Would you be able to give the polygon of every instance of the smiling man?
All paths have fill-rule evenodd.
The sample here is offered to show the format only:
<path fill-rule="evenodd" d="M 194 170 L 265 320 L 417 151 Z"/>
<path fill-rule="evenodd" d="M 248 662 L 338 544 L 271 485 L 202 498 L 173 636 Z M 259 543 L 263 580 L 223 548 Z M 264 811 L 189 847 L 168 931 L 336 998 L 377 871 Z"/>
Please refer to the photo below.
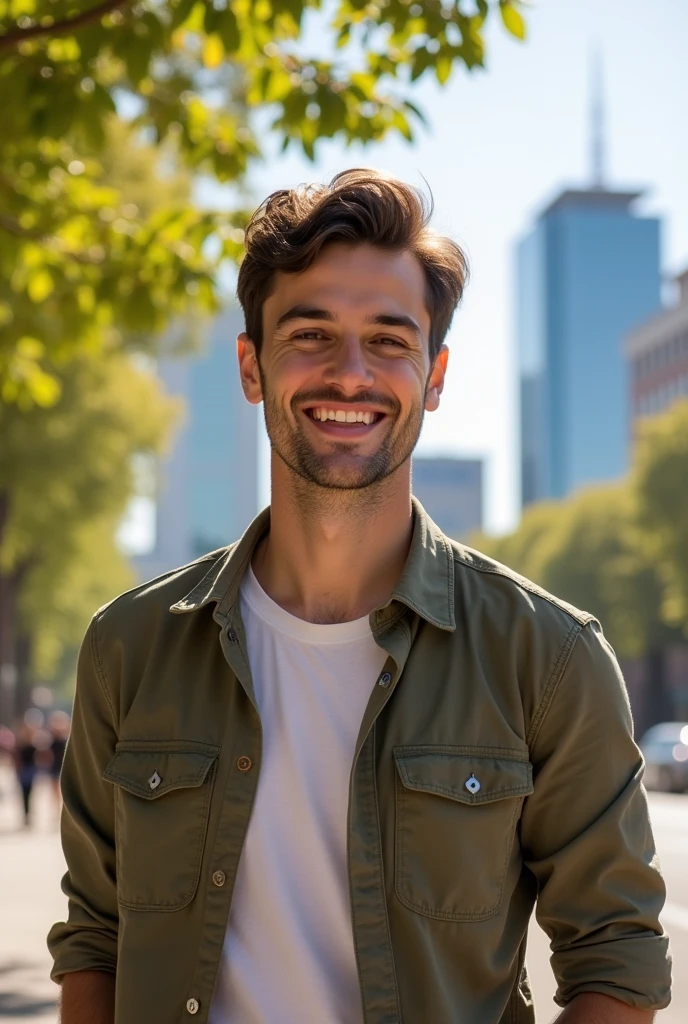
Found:
<path fill-rule="evenodd" d="M 271 448 L 271 504 L 238 542 L 122 596 L 95 614 L 81 651 L 72 735 L 62 775 L 69 917 L 50 932 L 55 979 L 62 982 L 62 1024 L 165 1024 L 190 1020 L 229 1024 L 528 1024 L 535 1021 L 523 957 L 532 907 L 551 939 L 561 1024 L 646 1024 L 669 999 L 668 947 L 658 920 L 664 897 L 649 822 L 626 692 L 613 654 L 596 621 L 498 564 L 444 536 L 411 495 L 411 458 L 424 418 L 439 406 L 449 356 L 444 341 L 467 276 L 464 256 L 453 242 L 432 232 L 423 195 L 391 177 L 354 169 L 329 184 L 275 193 L 264 202 L 248 228 L 237 290 L 247 328 L 237 341 L 241 378 L 247 401 L 263 404 Z"/>

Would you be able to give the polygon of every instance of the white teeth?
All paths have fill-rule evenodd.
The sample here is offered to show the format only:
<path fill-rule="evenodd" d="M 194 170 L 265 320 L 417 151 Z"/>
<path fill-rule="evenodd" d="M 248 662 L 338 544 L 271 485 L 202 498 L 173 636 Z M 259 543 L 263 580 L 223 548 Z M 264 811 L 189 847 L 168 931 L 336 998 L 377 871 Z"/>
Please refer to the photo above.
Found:
<path fill-rule="evenodd" d="M 332 410 L 321 407 L 312 408 L 312 415 L 314 419 L 323 422 L 330 420 L 330 421 L 353 423 L 359 422 L 369 425 L 375 420 L 375 414 L 372 412 Z"/>

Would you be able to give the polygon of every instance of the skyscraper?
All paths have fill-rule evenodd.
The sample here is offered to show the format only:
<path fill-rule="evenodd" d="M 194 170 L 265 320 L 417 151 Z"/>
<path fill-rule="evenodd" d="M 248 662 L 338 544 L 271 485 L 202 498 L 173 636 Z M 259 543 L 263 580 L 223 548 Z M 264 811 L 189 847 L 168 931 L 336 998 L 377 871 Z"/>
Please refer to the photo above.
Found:
<path fill-rule="evenodd" d="M 517 323 L 521 416 L 521 484 L 523 505 L 546 498 L 559 498 L 586 483 L 618 477 L 626 470 L 628 440 L 626 371 L 622 341 L 629 328 L 651 315 L 660 306 L 660 224 L 656 218 L 638 216 L 632 207 L 642 193 L 615 191 L 604 187 L 600 96 L 596 97 L 593 109 L 593 186 L 587 189 L 564 191 L 541 212 L 532 230 L 517 246 Z"/>
<path fill-rule="evenodd" d="M 677 277 L 678 301 L 676 305 L 664 309 L 649 320 L 635 327 L 627 337 L 625 347 L 630 372 L 629 395 L 630 414 L 634 423 L 640 417 L 661 412 L 679 398 L 688 398 L 688 268 Z"/>
<path fill-rule="evenodd" d="M 168 392 L 183 398 L 186 409 L 169 453 L 158 466 L 155 541 L 154 550 L 133 559 L 139 578 L 151 578 L 238 538 L 258 511 L 258 458 L 260 409 L 247 403 L 240 387 L 236 354 L 236 336 L 245 327 L 240 309 L 230 308 L 221 313 L 212 324 L 202 351 L 179 357 L 165 356 L 159 361 L 158 372 Z"/>
<path fill-rule="evenodd" d="M 447 456 L 441 457 L 414 456 L 412 463 L 412 490 L 430 516 L 445 533 L 455 539 L 466 539 L 472 532 L 482 529 L 483 509 L 483 460 Z"/>

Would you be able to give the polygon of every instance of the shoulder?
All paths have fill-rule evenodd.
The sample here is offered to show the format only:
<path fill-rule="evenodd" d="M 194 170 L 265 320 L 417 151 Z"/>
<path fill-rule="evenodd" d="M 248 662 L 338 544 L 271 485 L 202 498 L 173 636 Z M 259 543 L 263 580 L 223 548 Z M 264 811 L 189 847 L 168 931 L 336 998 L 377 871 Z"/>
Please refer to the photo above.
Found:
<path fill-rule="evenodd" d="M 206 577 L 211 585 L 235 544 L 211 552 L 192 562 L 172 570 L 122 593 L 100 608 L 95 614 L 93 622 L 96 631 L 125 636 L 132 631 L 149 630 L 164 619 L 174 619 L 171 607 L 201 586 Z"/>
<path fill-rule="evenodd" d="M 543 666 L 552 659 L 566 658 L 578 636 L 591 624 L 598 625 L 594 615 L 578 608 L 547 591 L 532 581 L 479 551 L 448 539 L 449 544 L 453 552 L 456 614 L 465 616 L 470 608 L 471 618 L 479 616 L 482 636 L 490 635 L 502 642 L 508 640 L 518 648 L 525 648 L 540 655 Z"/>
<path fill-rule="evenodd" d="M 564 624 L 575 624 L 582 627 L 594 619 L 593 615 L 580 609 L 545 590 L 537 584 L 501 563 L 478 551 L 451 539 L 447 538 L 453 553 L 455 567 L 455 580 L 461 586 L 481 595 L 485 599 L 508 601 L 530 613 L 557 620 Z"/>

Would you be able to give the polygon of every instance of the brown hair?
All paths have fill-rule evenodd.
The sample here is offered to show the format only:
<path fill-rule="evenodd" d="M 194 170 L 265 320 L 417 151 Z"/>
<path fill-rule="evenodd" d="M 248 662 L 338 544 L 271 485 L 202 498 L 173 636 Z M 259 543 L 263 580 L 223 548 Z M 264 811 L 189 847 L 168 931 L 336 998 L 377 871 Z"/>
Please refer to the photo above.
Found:
<path fill-rule="evenodd" d="M 262 308 L 272 290 L 276 272 L 297 273 L 309 268 L 327 243 L 368 244 L 391 251 L 408 251 L 416 257 L 423 268 L 426 284 L 426 303 L 431 322 L 429 353 L 433 363 L 447 334 L 456 307 L 461 298 L 468 274 L 466 257 L 457 244 L 428 227 L 433 207 L 420 190 L 383 173 L 361 169 L 351 169 L 336 175 L 328 186 L 315 184 L 274 192 L 264 201 L 253 216 L 246 230 L 246 253 L 239 269 L 237 295 L 244 312 L 247 333 L 259 354 L 262 343 Z"/>

